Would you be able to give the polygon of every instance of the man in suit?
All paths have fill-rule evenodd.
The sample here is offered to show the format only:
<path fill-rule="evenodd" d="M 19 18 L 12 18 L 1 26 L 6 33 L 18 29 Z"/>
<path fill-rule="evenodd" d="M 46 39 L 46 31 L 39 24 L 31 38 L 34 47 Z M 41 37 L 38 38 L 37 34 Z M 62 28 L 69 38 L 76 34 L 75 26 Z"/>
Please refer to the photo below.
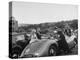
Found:
<path fill-rule="evenodd" d="M 65 39 L 65 37 L 63 33 L 61 32 L 63 31 L 58 31 L 57 34 L 58 34 L 60 39 L 58 43 L 59 43 L 59 46 L 61 49 L 70 53 L 71 52 L 67 43 Z"/>

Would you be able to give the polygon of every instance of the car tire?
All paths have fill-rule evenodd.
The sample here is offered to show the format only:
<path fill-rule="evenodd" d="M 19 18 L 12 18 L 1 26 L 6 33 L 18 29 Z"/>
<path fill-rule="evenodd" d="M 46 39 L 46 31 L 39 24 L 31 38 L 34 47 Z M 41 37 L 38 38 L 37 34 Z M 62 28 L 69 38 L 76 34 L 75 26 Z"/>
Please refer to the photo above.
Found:
<path fill-rule="evenodd" d="M 14 58 L 18 58 L 18 53 L 16 52 L 12 54 L 13 59 Z"/>
<path fill-rule="evenodd" d="M 12 53 L 12 58 L 18 58 L 20 54 L 20 49 L 15 49 L 17 50 L 13 50 Z"/>
<path fill-rule="evenodd" d="M 53 45 L 52 44 L 49 48 L 48 54 L 50 55 L 48 56 L 56 56 L 57 54 L 57 48 Z"/>

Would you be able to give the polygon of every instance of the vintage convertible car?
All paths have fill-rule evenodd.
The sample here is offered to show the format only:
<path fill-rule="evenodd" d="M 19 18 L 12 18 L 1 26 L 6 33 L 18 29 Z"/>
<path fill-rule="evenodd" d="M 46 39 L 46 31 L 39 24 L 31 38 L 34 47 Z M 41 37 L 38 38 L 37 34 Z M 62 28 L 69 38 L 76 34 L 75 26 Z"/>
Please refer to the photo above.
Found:
<path fill-rule="evenodd" d="M 51 55 L 55 56 L 57 52 L 58 42 L 57 44 L 57 39 L 53 40 L 45 39 L 41 40 L 38 40 L 34 42 L 33 42 L 27 46 L 26 47 L 21 54 L 20 58 L 21 57 L 34 57 L 47 56 L 53 56 Z"/>
<path fill-rule="evenodd" d="M 58 41 L 58 39 L 41 39 L 43 40 L 38 40 L 34 42 L 29 44 L 29 45 L 24 48 L 26 49 L 24 49 L 19 57 L 22 58 L 36 57 L 50 56 L 56 56 L 59 51 L 60 51 Z M 71 36 L 68 36 L 64 34 L 66 41 L 68 44 L 70 49 L 73 49 L 71 48 L 75 47 L 76 43 L 77 45 L 76 41 L 76 37 L 73 33 Z"/>

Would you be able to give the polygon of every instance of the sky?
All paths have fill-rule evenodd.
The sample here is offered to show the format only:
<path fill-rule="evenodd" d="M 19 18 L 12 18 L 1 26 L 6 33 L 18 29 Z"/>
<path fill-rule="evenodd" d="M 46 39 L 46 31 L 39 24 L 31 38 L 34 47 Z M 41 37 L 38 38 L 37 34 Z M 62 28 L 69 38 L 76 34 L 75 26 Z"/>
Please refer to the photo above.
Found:
<path fill-rule="evenodd" d="M 65 22 L 67 20 L 78 19 L 78 6 L 76 5 L 68 5 L 60 4 L 56 4 L 52 3 L 54 4 L 50 3 L 52 4 L 48 3 L 42 3 L 28 2 L 12 2 L 12 16 L 15 17 L 15 18 L 18 22 L 20 24 L 24 24 L 22 23 L 27 24 L 36 24 L 48 22 L 56 22 L 64 20 Z"/>

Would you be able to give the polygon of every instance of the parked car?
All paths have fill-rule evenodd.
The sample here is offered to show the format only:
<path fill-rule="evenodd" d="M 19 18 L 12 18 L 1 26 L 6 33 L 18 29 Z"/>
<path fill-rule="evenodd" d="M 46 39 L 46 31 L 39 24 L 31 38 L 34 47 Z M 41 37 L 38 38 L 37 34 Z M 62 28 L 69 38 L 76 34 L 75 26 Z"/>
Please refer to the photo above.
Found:
<path fill-rule="evenodd" d="M 11 57 L 14 58 L 18 58 L 23 50 L 29 43 L 29 40 L 27 35 L 26 37 L 26 33 L 14 33 L 16 34 L 12 34 L 12 40 L 11 53 Z"/>
<path fill-rule="evenodd" d="M 47 56 L 55 56 L 56 55 L 58 46 L 57 39 L 53 40 L 45 39 L 41 40 L 38 40 L 32 43 L 27 46 L 26 47 L 21 54 L 20 57 L 34 57 Z"/>

